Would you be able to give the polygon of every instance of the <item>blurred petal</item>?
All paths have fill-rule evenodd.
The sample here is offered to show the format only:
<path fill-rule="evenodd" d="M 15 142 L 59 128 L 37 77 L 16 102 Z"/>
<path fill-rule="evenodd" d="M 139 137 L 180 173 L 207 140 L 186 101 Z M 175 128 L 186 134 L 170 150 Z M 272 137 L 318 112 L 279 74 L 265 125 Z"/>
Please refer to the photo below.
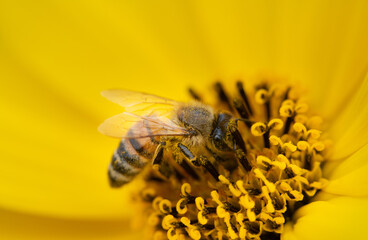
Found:
<path fill-rule="evenodd" d="M 350 239 L 364 239 L 368 232 L 367 226 L 368 202 L 368 198 L 359 198 L 339 197 L 326 201 L 321 201 L 313 202 L 303 207 L 297 211 L 296 218 L 296 222 L 293 226 L 293 228 L 287 228 L 282 239 L 324 240 L 327 239 L 343 240 Z M 290 235 L 290 238 L 285 237 Z"/>
<path fill-rule="evenodd" d="M 322 190 L 325 192 L 338 195 L 350 196 L 363 197 L 368 197 L 368 158 L 368 144 L 367 144 L 347 159 L 336 166 L 333 171 L 329 177 L 329 183 L 327 187 Z"/>
<path fill-rule="evenodd" d="M 331 137 L 334 141 L 334 152 L 333 159 L 341 159 L 350 155 L 359 149 L 363 146 L 368 143 L 368 97 L 368 74 L 365 79 L 362 83 L 347 107 L 339 116 L 335 118 L 329 130 Z"/>
<path fill-rule="evenodd" d="M 315 103 L 314 108 L 321 109 L 321 113 L 328 118 L 328 121 L 334 121 L 334 118 L 340 114 L 342 109 L 346 106 L 359 88 L 368 69 L 368 45 L 364 43 L 368 42 L 368 24 L 367 26 L 368 18 L 367 12 L 368 6 L 368 2 L 364 0 L 360 0 L 347 3 L 343 1 L 316 1 L 318 6 L 314 10 L 319 9 L 317 15 L 327 13 L 324 18 L 319 19 L 315 17 L 314 27 L 317 28 L 316 32 L 311 32 L 310 37 L 318 42 L 314 42 L 314 46 L 311 46 L 311 52 L 314 52 L 314 57 L 309 59 L 315 64 L 307 69 L 313 69 L 312 75 L 310 80 L 314 85 L 308 85 L 311 96 L 310 100 Z"/>
<path fill-rule="evenodd" d="M 237 78 L 251 79 L 256 74 L 281 75 L 289 79 L 304 83 L 310 90 L 312 105 L 321 107 L 325 114 L 332 116 L 346 104 L 361 82 L 362 73 L 366 71 L 368 60 L 367 0 L 348 3 L 332 1 L 309 1 L 304 3 L 284 1 L 280 3 L 265 1 L 235 1 L 227 5 L 220 1 L 137 1 L 133 3 L 128 1 L 64 1 L 60 2 L 0 1 L 0 29 L 1 41 L 0 69 L 1 81 L 0 109 L 7 114 L 1 120 L 0 204 L 2 208 L 56 217 L 89 218 L 126 218 L 133 211 L 128 207 L 127 190 L 111 190 L 107 184 L 106 167 L 117 142 L 98 135 L 96 128 L 105 118 L 119 112 L 120 108 L 102 99 L 98 92 L 111 88 L 122 88 L 149 92 L 181 100 L 186 98 L 185 88 L 189 85 L 203 88 L 219 77 L 228 83 Z M 337 156 L 345 156 L 359 149 L 365 143 L 366 131 L 357 136 L 362 118 L 357 123 L 347 128 L 342 122 L 337 128 L 349 141 L 338 143 L 345 148 L 346 143 L 355 142 Z M 351 114 L 340 115 L 350 124 L 355 113 L 364 117 L 364 113 L 352 108 Z M 26 225 L 34 218 L 28 218 L 22 222 Z M 356 102 L 364 102 L 364 93 Z"/>
<path fill-rule="evenodd" d="M 281 235 L 281 240 L 302 240 L 305 238 L 299 237 L 297 236 L 293 230 L 293 223 L 291 222 L 285 224 L 283 233 Z"/>
<path fill-rule="evenodd" d="M 6 240 L 18 239 L 33 240 L 31 239 L 43 240 L 52 239 L 57 240 L 72 239 L 106 240 L 125 239 L 129 240 L 142 239 L 141 231 L 133 231 L 129 229 L 130 223 L 128 220 L 123 221 L 121 220 L 82 220 L 47 218 L 2 210 L 0 210 L 0 239 L 8 239 Z"/>
<path fill-rule="evenodd" d="M 303 81 L 309 89 L 315 106 L 324 107 L 324 111 L 335 112 L 355 91 L 368 64 L 368 48 L 365 43 L 368 39 L 366 8 L 368 4 L 365 0 L 352 1 L 348 3 L 332 1 L 310 1 L 302 3 L 290 1 L 273 2 L 265 1 L 240 1 L 225 4 L 221 1 L 153 1 L 118 2 L 100 1 L 76 2 L 57 2 L 43 1 L 39 4 L 25 2 L 18 4 L 9 1 L 2 3 L 1 11 L 3 43 L 10 57 L 19 61 L 28 69 L 32 69 L 43 74 L 43 81 L 51 81 L 67 99 L 77 100 L 84 109 L 94 111 L 91 106 L 91 101 L 96 101 L 96 93 L 103 89 L 121 87 L 152 92 L 179 99 L 184 98 L 184 90 L 173 94 L 172 88 L 185 89 L 186 85 L 205 86 L 215 79 L 223 79 L 227 81 L 239 78 L 250 78 L 257 74 L 280 75 L 297 82 Z M 79 93 L 84 88 L 84 95 Z"/>
<path fill-rule="evenodd" d="M 78 105 L 78 102 L 72 102 L 60 95 L 57 89 L 50 88 L 46 85 L 37 81 L 39 76 L 27 72 L 12 65 L 0 64 L 1 76 L 8 80 L 2 83 L 0 98 L 0 109 L 6 114 L 1 117 L 0 130 L 2 134 L 0 141 L 0 189 L 0 207 L 20 211 L 56 216 L 103 218 L 119 218 L 126 217 L 132 210 L 124 206 L 128 204 L 127 193 L 129 189 L 117 190 L 110 188 L 107 179 L 107 167 L 112 153 L 117 144 L 118 140 L 112 140 L 97 133 L 97 127 L 100 122 L 95 113 L 86 111 Z"/>

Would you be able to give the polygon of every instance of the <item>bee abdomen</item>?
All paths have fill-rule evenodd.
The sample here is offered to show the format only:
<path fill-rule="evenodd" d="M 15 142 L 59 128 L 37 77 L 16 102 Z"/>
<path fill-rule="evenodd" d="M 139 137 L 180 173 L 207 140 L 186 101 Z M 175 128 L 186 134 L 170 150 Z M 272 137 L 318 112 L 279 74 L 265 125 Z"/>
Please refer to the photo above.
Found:
<path fill-rule="evenodd" d="M 120 158 L 116 150 L 115 152 L 112 159 L 111 164 L 114 170 L 123 174 L 127 176 L 134 176 L 138 174 L 141 170 L 141 168 L 138 168 L 133 166 L 126 161 L 126 159 L 122 158 Z"/>
<path fill-rule="evenodd" d="M 125 184 L 130 182 L 136 175 L 140 173 L 144 166 L 145 166 L 148 160 L 143 157 L 138 155 L 138 154 L 129 142 L 124 139 L 120 142 L 119 146 L 116 150 L 113 155 L 112 160 L 109 166 L 108 173 L 111 187 L 119 187 Z"/>
<path fill-rule="evenodd" d="M 108 169 L 108 173 L 110 185 L 112 187 L 120 187 L 125 184 L 130 182 L 132 180 L 134 176 L 128 176 L 124 174 L 119 172 L 113 168 L 112 164 L 111 162 Z"/>
<path fill-rule="evenodd" d="M 126 161 L 127 163 L 133 167 L 142 169 L 146 165 L 147 161 L 147 159 L 139 155 L 139 154 L 132 145 L 129 140 L 123 139 L 120 143 L 117 149 L 114 154 L 118 155 L 116 157 Z"/>

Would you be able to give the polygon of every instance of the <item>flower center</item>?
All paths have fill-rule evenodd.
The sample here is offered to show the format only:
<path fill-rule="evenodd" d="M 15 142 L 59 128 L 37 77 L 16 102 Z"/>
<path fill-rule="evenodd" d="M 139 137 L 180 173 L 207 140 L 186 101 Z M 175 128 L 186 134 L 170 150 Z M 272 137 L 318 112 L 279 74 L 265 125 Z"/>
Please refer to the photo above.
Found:
<path fill-rule="evenodd" d="M 237 82 L 237 94 L 233 97 L 228 96 L 220 83 L 216 84 L 219 102 L 212 107 L 219 112 L 228 111 L 237 119 L 238 140 L 244 142 L 245 147 L 234 149 L 233 153 L 219 157 L 215 154 L 209 156 L 207 164 L 195 166 L 190 162 L 174 165 L 164 161 L 145 172 L 145 180 L 143 186 L 135 196 L 135 201 L 150 225 L 153 239 L 279 239 L 285 223 L 290 220 L 295 210 L 310 200 L 328 181 L 322 177 L 321 165 L 325 158 L 325 144 L 321 139 L 320 118 L 309 114 L 307 105 L 298 99 L 293 89 L 287 86 L 266 83 L 256 86 L 253 90 L 246 93 L 241 82 Z M 200 96 L 192 91 L 193 98 L 200 100 Z"/>

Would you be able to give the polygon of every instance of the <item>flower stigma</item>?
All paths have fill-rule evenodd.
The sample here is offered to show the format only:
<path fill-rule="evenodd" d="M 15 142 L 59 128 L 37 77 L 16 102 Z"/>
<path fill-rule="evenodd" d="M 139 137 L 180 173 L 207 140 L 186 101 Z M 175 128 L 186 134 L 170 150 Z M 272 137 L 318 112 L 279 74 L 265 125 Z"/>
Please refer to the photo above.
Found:
<path fill-rule="evenodd" d="M 215 85 L 217 92 L 217 103 L 211 105 L 216 112 L 230 112 L 233 117 L 238 120 L 235 125 L 228 124 L 228 132 L 234 132 L 234 127 L 239 134 L 233 136 L 244 146 L 234 149 L 233 154 L 220 157 L 214 154 L 206 160 L 197 160 L 198 164 L 182 159 L 185 164 L 168 164 L 164 157 L 161 163 L 145 170 L 143 183 L 133 197 L 136 206 L 142 213 L 140 217 L 146 220 L 152 239 L 263 239 L 279 239 L 286 222 L 292 221 L 293 213 L 300 207 L 308 203 L 313 196 L 328 183 L 323 177 L 321 168 L 326 158 L 328 145 L 322 134 L 320 117 L 311 115 L 307 103 L 302 101 L 294 88 L 286 85 L 266 82 L 255 86 L 249 91 L 245 91 L 242 82 L 237 82 L 237 92 L 233 95 L 228 95 L 220 82 Z M 190 94 L 197 100 L 201 100 L 200 96 L 191 89 Z"/>

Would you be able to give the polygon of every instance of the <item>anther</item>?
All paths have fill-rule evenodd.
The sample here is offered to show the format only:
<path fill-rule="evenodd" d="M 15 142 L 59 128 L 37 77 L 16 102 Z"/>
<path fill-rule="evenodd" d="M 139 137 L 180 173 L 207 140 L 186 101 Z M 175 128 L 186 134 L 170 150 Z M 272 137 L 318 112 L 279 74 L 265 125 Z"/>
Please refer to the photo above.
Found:
<path fill-rule="evenodd" d="M 217 92 L 219 98 L 221 102 L 225 103 L 231 112 L 232 110 L 233 112 L 233 107 L 224 89 L 222 84 L 219 82 L 218 81 L 215 85 L 215 88 Z"/>
<path fill-rule="evenodd" d="M 140 195 L 141 195 L 141 196 L 143 200 L 148 202 L 152 202 L 156 196 L 156 194 L 155 189 L 151 188 L 150 188 L 143 190 Z"/>
<path fill-rule="evenodd" d="M 261 122 L 257 122 L 252 125 L 251 130 L 252 135 L 257 136 L 261 136 L 267 131 L 267 127 L 266 124 L 265 124 Z"/>
<path fill-rule="evenodd" d="M 234 99 L 233 102 L 233 104 L 238 113 L 240 117 L 245 119 L 249 118 L 249 114 L 246 109 L 242 102 L 237 99 Z M 250 127 L 249 125 L 248 127 Z"/>
<path fill-rule="evenodd" d="M 172 226 L 172 225 L 176 220 L 173 215 L 169 215 L 171 214 L 167 215 L 163 218 L 162 223 L 162 228 L 166 230 L 170 229 Z"/>
<path fill-rule="evenodd" d="M 186 176 L 182 175 L 182 173 L 177 170 L 179 169 L 174 168 L 174 170 L 176 178 L 180 180 L 185 179 L 185 177 Z"/>
<path fill-rule="evenodd" d="M 205 207 L 204 209 L 204 213 L 207 215 L 208 214 L 216 213 L 216 208 L 214 207 Z"/>
<path fill-rule="evenodd" d="M 172 212 L 171 202 L 169 200 L 165 199 L 163 200 L 161 200 L 159 204 L 159 208 L 162 213 L 166 213 L 167 214 Z"/>
<path fill-rule="evenodd" d="M 198 101 L 202 101 L 201 97 L 197 93 L 193 88 L 189 88 L 188 90 L 190 95 L 191 95 L 192 98 Z"/>
<path fill-rule="evenodd" d="M 265 87 L 261 88 L 257 91 L 255 96 L 256 102 L 260 104 L 264 104 L 265 106 L 266 119 L 267 121 L 270 119 L 271 115 L 271 108 L 270 101 L 271 95 L 272 93 L 266 88 L 268 87 Z"/>
<path fill-rule="evenodd" d="M 236 212 L 235 213 L 240 211 L 240 208 L 233 205 L 228 202 L 225 202 L 224 205 L 225 209 L 232 212 Z"/>
<path fill-rule="evenodd" d="M 294 117 L 287 117 L 285 124 L 284 131 L 283 133 L 286 134 L 289 132 L 290 128 L 291 125 L 294 120 Z"/>
<path fill-rule="evenodd" d="M 187 160 L 184 160 L 180 162 L 180 166 L 192 177 L 197 180 L 199 179 L 199 177 L 196 172 L 186 161 Z"/>
<path fill-rule="evenodd" d="M 269 130 L 268 130 L 263 134 L 264 144 L 265 149 L 266 148 L 270 148 L 269 134 Z"/>
<path fill-rule="evenodd" d="M 291 87 L 288 87 L 286 91 L 285 92 L 283 99 L 284 100 L 288 99 L 289 98 L 289 94 L 291 89 Z"/>
<path fill-rule="evenodd" d="M 312 155 L 311 155 L 307 153 L 306 152 L 305 157 L 304 168 L 308 170 L 311 170 L 312 168 Z"/>
<path fill-rule="evenodd" d="M 258 236 L 261 232 L 261 229 L 262 225 L 261 227 L 262 222 L 247 222 L 249 221 L 245 222 L 244 221 L 245 227 L 251 234 Z"/>
<path fill-rule="evenodd" d="M 268 102 L 267 100 L 265 104 L 266 110 L 266 120 L 268 121 L 271 117 L 271 107 L 270 100 L 268 100 Z"/>
<path fill-rule="evenodd" d="M 239 150 L 238 150 L 236 155 L 239 162 L 248 173 L 252 168 L 252 166 L 250 162 L 247 158 L 246 154 L 243 151 Z"/>
<path fill-rule="evenodd" d="M 202 225 L 201 227 L 207 230 L 213 230 L 215 227 L 215 225 L 211 224 L 204 224 L 206 225 Z"/>
<path fill-rule="evenodd" d="M 179 214 L 185 214 L 188 210 L 187 203 L 185 198 L 181 198 L 177 203 L 176 205 L 176 209 Z"/>
<path fill-rule="evenodd" d="M 189 195 L 191 192 L 191 185 L 188 183 L 183 183 L 181 187 L 181 194 L 185 196 Z"/>
<path fill-rule="evenodd" d="M 243 83 L 240 81 L 239 80 L 236 84 L 238 91 L 244 102 L 245 103 L 246 109 L 250 116 L 253 115 L 253 112 L 248 99 L 244 89 L 243 87 Z"/>
<path fill-rule="evenodd" d="M 186 196 L 186 200 L 187 204 L 191 204 L 195 203 L 195 201 L 196 197 L 192 196 Z"/>

